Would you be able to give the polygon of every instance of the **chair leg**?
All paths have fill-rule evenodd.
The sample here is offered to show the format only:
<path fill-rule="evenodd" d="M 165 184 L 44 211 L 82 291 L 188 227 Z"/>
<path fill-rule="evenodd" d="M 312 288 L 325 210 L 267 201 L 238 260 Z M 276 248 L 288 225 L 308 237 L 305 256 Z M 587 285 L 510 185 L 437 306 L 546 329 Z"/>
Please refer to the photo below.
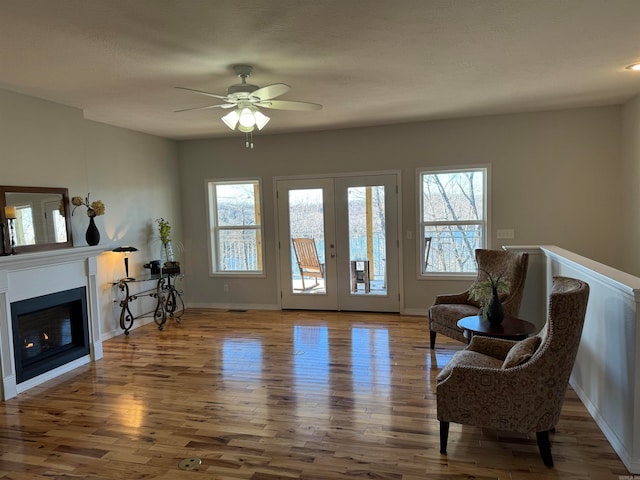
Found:
<path fill-rule="evenodd" d="M 435 348 L 435 342 L 437 333 L 434 331 L 430 331 L 430 348 L 433 349 Z"/>
<path fill-rule="evenodd" d="M 440 453 L 444 455 L 448 454 L 446 451 L 447 448 L 449 428 L 450 422 L 440 421 Z"/>
<path fill-rule="evenodd" d="M 541 432 L 536 432 L 537 441 L 539 449 L 544 465 L 550 468 L 553 467 L 553 461 L 551 452 L 551 448 L 549 436 L 549 431 L 545 431 Z"/>

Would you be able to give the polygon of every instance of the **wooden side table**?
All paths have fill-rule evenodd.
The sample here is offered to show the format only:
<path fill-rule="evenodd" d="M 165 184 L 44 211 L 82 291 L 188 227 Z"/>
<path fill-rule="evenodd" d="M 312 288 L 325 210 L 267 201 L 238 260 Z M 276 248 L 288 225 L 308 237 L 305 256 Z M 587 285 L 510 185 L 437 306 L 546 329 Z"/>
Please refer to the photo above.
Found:
<path fill-rule="evenodd" d="M 457 322 L 457 326 L 464 330 L 464 334 L 469 342 L 474 335 L 480 335 L 511 340 L 522 340 L 535 333 L 536 329 L 535 325 L 527 321 L 518 318 L 506 316 L 501 324 L 496 326 L 483 319 L 480 315 L 463 317 Z"/>

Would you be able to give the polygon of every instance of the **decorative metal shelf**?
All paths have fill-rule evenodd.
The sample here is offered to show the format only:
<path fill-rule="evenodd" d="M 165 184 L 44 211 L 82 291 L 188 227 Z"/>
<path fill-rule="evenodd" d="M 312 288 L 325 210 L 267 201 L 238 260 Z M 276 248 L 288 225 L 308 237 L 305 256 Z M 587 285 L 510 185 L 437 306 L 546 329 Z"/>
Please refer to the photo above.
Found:
<path fill-rule="evenodd" d="M 176 288 L 176 279 L 185 277 L 180 272 L 179 266 L 171 271 L 136 279 L 130 278 L 123 278 L 111 285 L 118 287 L 123 294 L 119 304 L 121 308 L 120 317 L 120 326 L 124 331 L 127 336 L 136 319 L 152 316 L 160 331 L 163 329 L 168 317 L 172 318 L 179 322 L 184 312 L 183 291 Z M 156 305 L 152 310 L 134 316 L 129 305 L 136 300 L 144 297 L 156 298 Z M 130 284 L 139 284 L 145 282 L 155 282 L 154 286 L 132 294 L 130 290 Z"/>

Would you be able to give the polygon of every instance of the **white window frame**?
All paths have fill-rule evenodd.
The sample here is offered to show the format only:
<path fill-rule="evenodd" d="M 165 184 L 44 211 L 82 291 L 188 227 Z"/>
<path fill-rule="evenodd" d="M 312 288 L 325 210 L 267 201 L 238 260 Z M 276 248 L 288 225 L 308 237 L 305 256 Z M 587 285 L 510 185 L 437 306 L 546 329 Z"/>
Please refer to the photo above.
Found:
<path fill-rule="evenodd" d="M 418 215 L 416 240 L 417 250 L 417 279 L 428 279 L 455 280 L 477 277 L 477 271 L 471 272 L 425 272 L 423 267 L 425 260 L 425 241 L 423 233 L 425 226 L 432 225 L 480 225 L 482 229 L 482 237 L 480 241 L 480 248 L 490 248 L 490 220 L 489 216 L 490 208 L 490 165 L 474 165 L 470 166 L 419 168 L 416 173 L 418 202 Z M 483 173 L 483 220 L 479 221 L 441 222 L 424 222 L 423 185 L 423 175 L 428 175 L 465 172 L 471 171 Z"/>
<path fill-rule="evenodd" d="M 227 179 L 209 179 L 205 180 L 205 190 L 207 201 L 207 214 L 209 227 L 208 232 L 209 268 L 210 276 L 223 277 L 237 276 L 266 277 L 265 263 L 264 238 L 264 224 L 263 220 L 264 210 L 263 206 L 262 181 L 260 177 L 253 177 L 251 178 Z M 218 219 L 217 198 L 215 194 L 215 187 L 219 185 L 229 185 L 232 184 L 255 184 L 258 188 L 257 198 L 254 198 L 254 202 L 258 209 L 260 221 L 259 224 L 254 225 L 232 226 L 222 226 L 218 225 Z M 259 233 L 257 252 L 261 259 L 261 270 L 220 270 L 217 249 L 219 234 L 222 231 L 228 231 L 230 230 L 254 230 Z"/>

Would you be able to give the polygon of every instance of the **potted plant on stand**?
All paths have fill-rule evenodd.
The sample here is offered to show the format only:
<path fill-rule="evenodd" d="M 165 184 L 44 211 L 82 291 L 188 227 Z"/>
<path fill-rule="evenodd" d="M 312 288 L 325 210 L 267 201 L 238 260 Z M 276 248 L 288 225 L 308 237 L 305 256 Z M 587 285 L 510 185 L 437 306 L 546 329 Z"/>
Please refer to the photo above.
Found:
<path fill-rule="evenodd" d="M 170 239 L 171 227 L 168 221 L 161 217 L 156 220 L 160 237 L 163 247 L 165 261 L 161 270 L 166 273 L 175 273 L 179 272 L 179 266 L 175 260 L 172 240 Z"/>
<path fill-rule="evenodd" d="M 508 281 L 503 278 L 504 272 L 496 277 L 492 276 L 488 271 L 480 270 L 486 274 L 487 278 L 474 283 L 469 292 L 470 298 L 482 305 L 481 310 L 483 319 L 487 320 L 492 325 L 500 325 L 504 318 L 504 313 L 501 296 L 509 293 L 510 285 Z"/>

